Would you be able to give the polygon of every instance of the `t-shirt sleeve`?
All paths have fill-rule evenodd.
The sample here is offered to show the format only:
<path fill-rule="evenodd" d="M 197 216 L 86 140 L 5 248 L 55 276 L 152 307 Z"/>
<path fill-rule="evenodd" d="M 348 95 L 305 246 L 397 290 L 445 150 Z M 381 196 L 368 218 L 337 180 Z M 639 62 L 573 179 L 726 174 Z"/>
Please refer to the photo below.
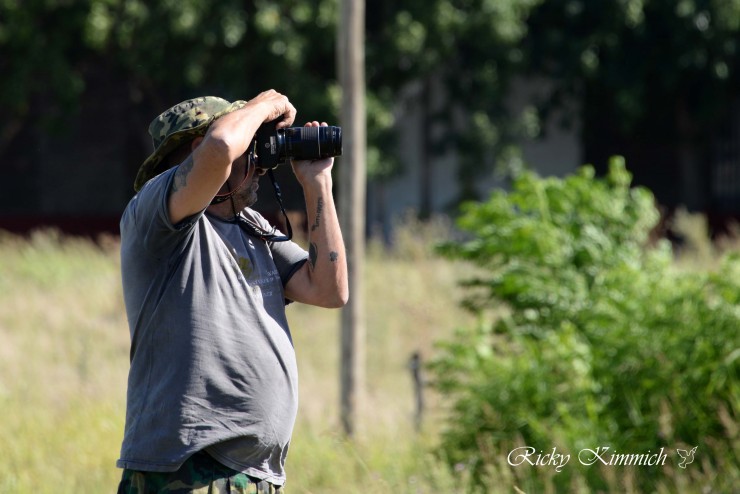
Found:
<path fill-rule="evenodd" d="M 270 245 L 274 262 L 279 273 L 283 287 L 285 287 L 294 274 L 307 262 L 308 256 L 307 252 L 297 244 L 291 241 L 284 241 L 282 242 L 271 242 Z M 290 305 L 293 301 L 285 297 L 285 305 Z"/>
<path fill-rule="evenodd" d="M 308 254 L 298 243 L 290 242 L 272 242 L 272 256 L 278 269 L 283 286 L 287 285 L 290 280 L 293 276 L 308 260 Z"/>
<path fill-rule="evenodd" d="M 193 227 L 202 215 L 204 210 L 183 220 L 176 224 L 172 223 L 169 218 L 168 201 L 170 188 L 177 166 L 166 171 L 149 181 L 130 202 L 122 218 L 122 229 L 134 230 L 141 240 L 147 250 L 153 253 L 161 252 L 177 244 L 192 231 Z"/>
<path fill-rule="evenodd" d="M 282 285 L 285 286 L 293 275 L 297 272 L 308 259 L 308 253 L 299 245 L 292 241 L 284 241 L 282 242 L 268 242 L 269 247 L 275 264 L 281 279 Z M 265 230 L 272 230 L 272 226 L 269 223 L 262 215 L 251 209 L 247 209 L 243 213 Z M 284 235 L 279 230 L 275 230 L 276 235 Z"/>
<path fill-rule="evenodd" d="M 291 241 L 283 242 L 271 242 L 271 249 L 274 261 L 280 275 L 283 286 L 286 286 L 291 277 L 300 269 L 307 260 L 308 256 L 307 252 L 297 244 Z"/>

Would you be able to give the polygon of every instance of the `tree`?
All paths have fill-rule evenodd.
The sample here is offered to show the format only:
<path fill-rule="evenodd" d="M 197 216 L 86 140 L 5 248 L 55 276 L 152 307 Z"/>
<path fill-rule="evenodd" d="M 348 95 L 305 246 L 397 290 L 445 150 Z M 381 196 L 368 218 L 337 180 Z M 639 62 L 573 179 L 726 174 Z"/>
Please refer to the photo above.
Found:
<path fill-rule="evenodd" d="M 110 108 L 110 101 L 92 101 L 90 95 L 102 86 L 116 85 L 124 89 L 114 104 L 127 106 L 125 121 L 116 122 L 112 132 L 142 137 L 134 143 L 129 173 L 132 178 L 137 166 L 151 150 L 144 129 L 159 111 L 184 99 L 208 93 L 231 99 L 249 98 L 270 86 L 290 95 L 300 111 L 299 118 L 337 121 L 339 102 L 334 66 L 336 0 L 276 2 L 228 0 L 217 2 L 196 0 L 145 2 L 138 0 L 83 0 L 74 2 L 1 0 L 0 5 L 0 66 L 0 101 L 6 110 L 4 119 L 0 123 L 0 152 L 21 156 L 44 135 L 62 135 L 71 132 L 70 120 L 84 107 L 99 106 L 98 113 Z M 285 194 L 295 199 L 294 204 L 301 204 L 300 193 Z M 26 170 L 18 176 L 31 176 Z"/>
<path fill-rule="evenodd" d="M 666 156 L 665 163 L 678 163 L 686 184 L 695 185 L 689 172 L 698 168 L 737 94 L 740 60 L 740 5 L 734 0 L 607 0 L 600 2 L 577 0 L 377 0 L 366 16 L 368 175 L 373 180 L 388 180 L 403 166 L 398 157 L 393 104 L 402 88 L 416 80 L 426 89 L 439 82 L 443 96 L 433 105 L 427 105 L 425 150 L 431 158 L 450 149 L 460 156 L 462 197 L 475 197 L 475 180 L 498 164 L 514 170 L 522 165 L 516 146 L 524 139 L 538 137 L 556 109 L 564 110 L 564 121 L 582 121 L 585 159 L 604 171 L 608 155 L 626 154 L 640 183 L 643 154 Z M 154 112 L 186 97 L 209 92 L 232 98 L 245 98 L 271 86 L 290 94 L 302 115 L 337 121 L 340 99 L 333 62 L 339 0 L 269 2 L 265 0 L 196 0 L 145 2 L 141 0 L 80 0 L 75 2 L 0 0 L 0 101 L 7 113 L 0 123 L 0 155 L 28 128 L 64 130 L 62 123 L 81 106 L 94 75 L 105 71 L 109 80 L 126 82 L 132 112 L 131 133 L 141 133 Z M 505 104 L 513 84 L 520 78 L 543 78 L 549 83 L 522 115 L 511 115 Z M 680 190 L 665 174 L 646 186 Z"/>
<path fill-rule="evenodd" d="M 463 198 L 476 196 L 474 184 L 481 172 L 492 169 L 497 158 L 512 165 L 516 157 L 511 146 L 515 139 L 517 125 L 510 124 L 511 117 L 503 107 L 513 77 L 520 69 L 522 55 L 519 45 L 527 33 L 526 20 L 531 10 L 540 4 L 542 0 L 412 0 L 401 3 L 384 0 L 376 3 L 368 17 L 368 86 L 374 89 L 371 97 L 377 99 L 383 108 L 390 109 L 400 89 L 412 81 L 423 81 L 425 105 L 427 109 L 424 148 L 430 158 L 446 151 L 455 151 L 462 158 L 459 176 Z M 377 146 L 383 156 L 394 155 L 393 118 L 386 118 L 374 124 L 369 133 L 370 141 Z M 445 95 L 436 106 L 427 104 L 431 79 L 441 79 Z M 371 160 L 369 166 L 380 178 L 393 176 L 395 168 L 378 166 Z M 440 130 L 433 136 L 430 130 L 433 126 Z M 384 116 L 381 111 L 369 118 Z"/>
<path fill-rule="evenodd" d="M 411 80 L 424 80 L 434 75 L 443 77 L 447 101 L 428 115 L 429 128 L 439 122 L 446 130 L 425 144 L 431 155 L 452 148 L 461 158 L 460 178 L 464 197 L 474 197 L 473 183 L 480 172 L 487 172 L 497 164 L 513 170 L 521 166 L 515 144 L 540 136 L 546 120 L 560 110 L 564 126 L 580 120 L 585 161 L 593 162 L 604 172 L 608 156 L 625 153 L 636 167 L 637 181 L 658 189 L 665 200 L 679 200 L 664 194 L 684 188 L 681 198 L 690 199 L 703 184 L 692 176 L 709 154 L 708 146 L 717 135 L 740 92 L 740 3 L 717 0 L 649 0 L 590 2 L 579 0 L 508 0 L 439 0 L 433 1 L 380 2 L 368 19 L 368 82 L 388 108 L 398 89 Z M 514 82 L 520 78 L 548 81 L 522 115 L 512 115 L 504 105 Z M 641 170 L 657 157 L 665 156 L 659 167 L 679 166 L 684 182 L 673 184 L 665 172 L 649 178 Z"/>
<path fill-rule="evenodd" d="M 441 447 L 444 457 L 453 465 L 469 467 L 482 492 L 489 492 L 503 478 L 514 476 L 529 492 L 560 491 L 624 492 L 630 484 L 649 491 L 689 491 L 710 485 L 720 493 L 739 481 L 736 416 L 740 402 L 740 361 L 737 349 L 740 255 L 728 252 L 717 272 L 681 269 L 674 264 L 668 242 L 650 243 L 650 233 L 659 216 L 650 190 L 633 186 L 623 160 L 615 157 L 605 178 L 596 178 L 592 166 L 564 179 L 541 178 L 529 172 L 518 175 L 510 192 L 495 191 L 486 202 L 467 204 L 457 225 L 468 234 L 465 241 L 445 243 L 440 250 L 451 258 L 476 264 L 477 275 L 465 281 L 467 306 L 480 317 L 476 327 L 460 329 L 450 341 L 443 343 L 433 365 L 434 383 L 452 405 Z M 547 452 L 555 448 L 572 455 L 573 461 L 557 475 L 547 468 L 513 467 L 505 476 L 494 473 L 508 452 L 524 446 Z M 671 457 L 665 467 L 626 467 L 645 463 L 615 463 L 605 469 L 580 464 L 579 450 L 608 447 L 610 453 L 653 453 L 663 447 Z M 688 445 L 703 451 L 703 475 L 669 468 L 678 458 L 673 450 Z"/>
<path fill-rule="evenodd" d="M 670 202 L 687 201 L 694 207 L 705 206 L 696 195 L 706 184 L 697 171 L 706 165 L 712 143 L 740 95 L 740 3 L 717 0 L 686 0 L 679 2 L 659 0 L 590 2 L 555 0 L 542 3 L 527 20 L 528 33 L 522 44 L 526 74 L 544 77 L 553 82 L 551 90 L 542 96 L 541 115 L 568 99 L 579 101 L 586 161 L 597 163 L 603 171 L 609 155 L 617 153 L 626 155 L 629 162 L 635 161 L 638 182 L 649 186 Z M 662 169 L 675 171 L 651 177 L 641 170 L 657 160 L 663 160 Z M 670 189 L 682 191 L 680 195 L 670 195 Z"/>

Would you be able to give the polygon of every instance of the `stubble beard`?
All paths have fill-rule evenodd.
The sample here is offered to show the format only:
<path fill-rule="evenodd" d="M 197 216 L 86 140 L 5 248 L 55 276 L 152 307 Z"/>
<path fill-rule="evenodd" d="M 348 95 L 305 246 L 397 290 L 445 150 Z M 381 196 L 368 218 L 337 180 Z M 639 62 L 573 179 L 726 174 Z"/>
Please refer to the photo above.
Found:
<path fill-rule="evenodd" d="M 242 190 L 236 193 L 234 198 L 237 207 L 240 210 L 250 207 L 256 203 L 258 199 L 257 189 L 256 185 L 258 181 L 254 180 L 250 184 L 246 185 Z"/>

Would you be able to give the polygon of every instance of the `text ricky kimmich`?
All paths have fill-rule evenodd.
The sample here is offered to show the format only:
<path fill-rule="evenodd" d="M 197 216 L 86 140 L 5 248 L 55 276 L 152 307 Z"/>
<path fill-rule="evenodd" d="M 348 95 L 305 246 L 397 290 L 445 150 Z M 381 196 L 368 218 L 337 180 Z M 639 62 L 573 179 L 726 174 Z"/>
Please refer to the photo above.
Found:
<path fill-rule="evenodd" d="M 577 458 L 582 465 L 590 466 L 596 464 L 611 466 L 664 466 L 667 456 L 663 447 L 657 452 L 649 451 L 645 453 L 619 453 L 610 449 L 609 445 L 593 449 L 585 448 L 579 451 Z M 554 447 L 546 452 L 537 450 L 529 445 L 513 449 L 509 454 L 507 460 L 511 466 L 516 466 L 527 464 L 534 466 L 542 466 L 553 467 L 558 473 L 571 459 L 571 455 L 567 453 L 561 453 Z"/>

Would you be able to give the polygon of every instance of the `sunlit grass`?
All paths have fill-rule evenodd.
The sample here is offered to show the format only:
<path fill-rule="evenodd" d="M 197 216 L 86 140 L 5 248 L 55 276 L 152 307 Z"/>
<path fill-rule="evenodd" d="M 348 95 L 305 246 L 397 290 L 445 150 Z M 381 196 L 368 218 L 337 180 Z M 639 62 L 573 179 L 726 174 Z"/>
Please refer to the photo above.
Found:
<path fill-rule="evenodd" d="M 58 236 L 48 231 L 24 239 L 0 234 L 0 442 L 5 446 L 0 457 L 0 493 L 114 493 L 121 473 L 115 466 L 123 431 L 129 338 L 122 298 L 117 240 L 103 239 L 97 243 Z M 444 409 L 442 399 L 426 388 L 427 407 L 421 432 L 415 429 L 413 386 L 407 363 L 413 351 L 428 360 L 434 353 L 434 342 L 449 337 L 457 327 L 471 326 L 473 317 L 457 306 L 462 294 L 456 282 L 469 276 L 471 268 L 434 257 L 429 246 L 448 233 L 444 224 L 420 225 L 409 221 L 399 229 L 393 249 L 373 243 L 369 246 L 365 273 L 367 385 L 357 417 L 358 435 L 351 441 L 343 436 L 339 423 L 339 312 L 292 304 L 288 309 L 298 358 L 300 379 L 300 408 L 287 465 L 290 493 L 463 493 L 468 485 L 464 465 L 450 472 L 435 455 Z M 538 475 L 538 470 L 512 469 L 506 463 L 506 452 L 491 449 L 490 492 L 530 492 L 528 475 Z M 696 492 L 701 479 L 689 484 L 685 476 L 676 476 L 671 485 L 661 485 L 659 492 Z M 706 246 L 682 259 L 687 266 L 712 264 L 714 252 Z M 611 492 L 641 492 L 627 477 L 610 480 Z M 576 475 L 572 492 L 585 492 Z"/>
<path fill-rule="evenodd" d="M 0 461 L 0 492 L 25 493 L 109 492 L 117 474 L 114 464 L 121 435 L 127 366 L 128 338 L 122 304 L 119 271 L 115 244 L 104 243 L 108 247 L 98 247 L 87 241 L 63 239 L 52 232 L 35 234 L 28 242 L 5 235 L 0 242 L 0 350 L 0 402 L 2 417 L 0 424 L 0 440 L 6 447 Z"/>
<path fill-rule="evenodd" d="M 97 243 L 41 232 L 26 240 L 4 234 L 0 239 L 0 381 L 0 439 L 6 447 L 0 458 L 0 493 L 113 493 L 121 474 L 115 466 L 123 430 L 129 339 L 121 292 L 118 245 L 114 238 Z M 357 415 L 358 435 L 352 442 L 343 437 L 339 423 L 339 312 L 294 304 L 288 310 L 299 360 L 300 380 L 300 410 L 288 463 L 290 492 L 430 492 L 431 484 L 447 482 L 443 474 L 423 474 L 433 460 L 429 452 L 433 433 L 418 434 L 413 427 L 413 388 L 407 364 L 411 352 L 431 353 L 433 341 L 470 318 L 457 308 L 456 266 L 429 255 L 428 246 L 404 245 L 403 239 L 393 252 L 375 245 L 369 254 L 366 269 L 367 344 L 367 391 Z M 434 429 L 432 413 L 428 416 L 429 429 Z"/>

